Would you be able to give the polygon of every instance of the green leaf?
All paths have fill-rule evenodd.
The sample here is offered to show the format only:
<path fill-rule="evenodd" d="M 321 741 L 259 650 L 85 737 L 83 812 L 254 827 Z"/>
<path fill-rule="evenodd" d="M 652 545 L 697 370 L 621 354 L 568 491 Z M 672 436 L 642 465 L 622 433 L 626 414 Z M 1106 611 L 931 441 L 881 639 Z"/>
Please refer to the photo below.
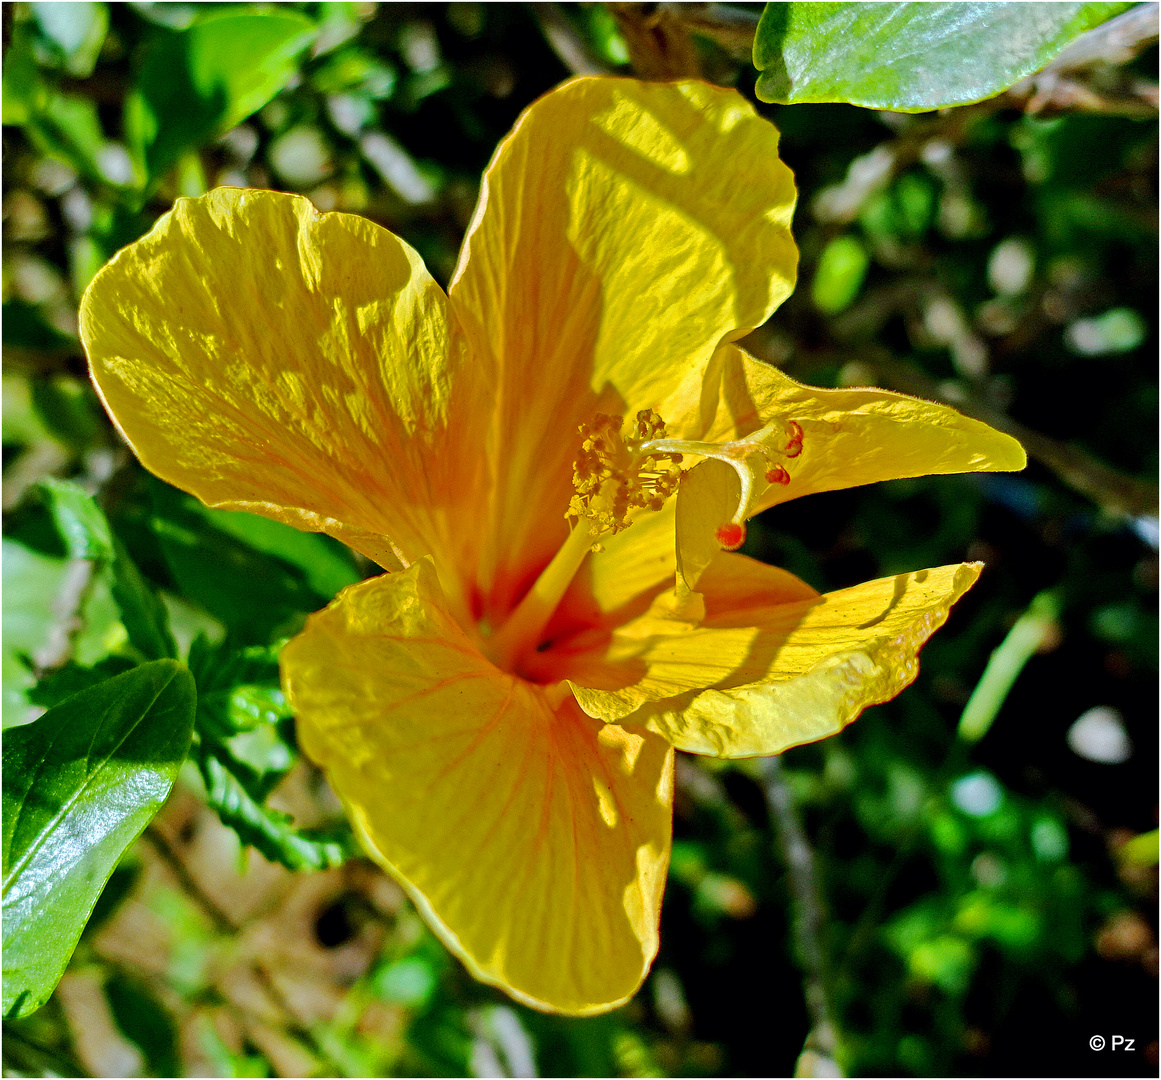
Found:
<path fill-rule="evenodd" d="M 58 373 L 48 377 L 30 380 L 31 401 L 38 416 L 52 435 L 66 446 L 82 453 L 96 444 L 103 433 L 103 418 L 92 384 L 63 373 Z"/>
<path fill-rule="evenodd" d="M 98 183 L 122 186 L 132 180 L 132 175 L 123 175 L 129 163 L 125 159 L 124 150 L 106 139 L 95 102 L 87 98 L 60 93 L 46 82 L 38 69 L 30 24 L 23 20 L 12 28 L 12 40 L 4 56 L 3 85 L 3 119 L 5 124 L 21 125 L 37 148 L 44 154 L 65 162 L 85 177 Z"/>
<path fill-rule="evenodd" d="M 30 692 L 36 683 L 31 662 L 57 630 L 60 616 L 54 609 L 54 601 L 64 585 L 68 567 L 67 560 L 40 553 L 6 536 L 3 542 L 3 722 L 4 728 L 27 722 Z M 111 633 L 120 634 L 116 612 L 105 581 L 97 581 L 79 612 L 84 628 L 74 640 L 74 655 L 79 663 L 93 663 L 108 653 L 108 638 Z"/>
<path fill-rule="evenodd" d="M 100 571 L 108 574 L 111 593 L 117 605 L 131 644 L 149 659 L 176 657 L 177 650 L 168 626 L 166 611 L 160 598 L 147 583 L 112 530 L 104 513 L 89 494 L 77 484 L 67 481 L 52 479 L 42 482 L 55 522 L 71 558 L 96 560 L 100 565 Z"/>
<path fill-rule="evenodd" d="M 87 666 L 71 661 L 46 673 L 28 694 L 28 701 L 44 708 L 52 708 L 75 694 L 136 666 L 133 661 L 121 656 L 109 656 L 93 666 Z"/>
<path fill-rule="evenodd" d="M 6 537 L 3 541 L 3 707 L 4 726 L 21 723 L 26 718 L 28 701 L 25 693 L 36 683 L 26 661 L 46 642 L 54 621 L 50 599 L 59 589 L 65 567 L 64 561 L 46 556 Z"/>
<path fill-rule="evenodd" d="M 869 266 L 869 257 L 862 243 L 852 234 L 844 234 L 834 238 L 822 252 L 811 288 L 812 299 L 819 310 L 827 314 L 836 314 L 846 308 L 857 297 Z"/>
<path fill-rule="evenodd" d="M 235 830 L 243 842 L 251 845 L 272 862 L 278 862 L 292 870 L 320 870 L 341 866 L 354 851 L 346 834 L 333 837 L 326 835 L 310 834 L 294 829 L 290 815 L 264 806 L 250 795 L 239 780 L 204 741 L 198 763 L 206 787 L 208 804 L 216 810 L 224 824 Z"/>
<path fill-rule="evenodd" d="M 221 621 L 235 637 L 247 643 L 266 644 L 278 630 L 295 631 L 304 614 L 322 608 L 340 588 L 359 579 L 350 555 L 337 542 L 318 534 L 303 533 L 288 526 L 247 513 L 213 510 L 158 480 L 150 483 L 156 512 L 151 525 L 174 578 L 184 595 Z"/>
<path fill-rule="evenodd" d="M 6 1017 L 25 1015 L 44 1004 L 56 986 L 105 883 L 121 857 L 165 802 L 190 744 L 195 706 L 195 688 L 190 672 L 173 660 L 160 660 L 136 668 L 71 697 L 33 723 L 6 732 L 3 751 L 3 1009 Z"/>
<path fill-rule="evenodd" d="M 85 78 L 92 73 L 108 30 L 109 17 L 106 3 L 74 1 L 63 3 L 33 3 L 29 6 L 41 32 L 60 54 L 66 72 L 74 77 Z"/>
<path fill-rule="evenodd" d="M 105 983 L 105 994 L 118 1029 L 140 1049 L 149 1067 L 149 1075 L 157 1077 L 174 1077 L 183 1075 L 179 1052 L 179 1034 L 172 1016 L 144 981 L 123 970 L 111 972 Z"/>
<path fill-rule="evenodd" d="M 42 481 L 42 489 L 48 498 L 50 510 L 69 557 L 75 559 L 110 560 L 113 556 L 113 536 L 106 517 L 89 493 L 73 482 L 55 479 Z"/>
<path fill-rule="evenodd" d="M 1043 67 L 1076 37 L 1132 6 L 1127 3 L 1031 3 L 1009 2 L 885 3 L 788 3 L 767 3 L 754 39 L 754 64 L 761 73 L 755 91 L 760 100 L 777 103 L 840 102 L 904 112 L 918 112 L 979 101 L 998 94 Z"/>
<path fill-rule="evenodd" d="M 4 346 L 57 353 L 72 353 L 80 350 L 76 340 L 62 333 L 44 319 L 41 307 L 17 299 L 5 300 L 2 309 L 3 341 Z"/>
<path fill-rule="evenodd" d="M 3 56 L 2 89 L 2 119 L 4 125 L 24 125 L 30 122 L 33 115 L 45 107 L 48 93 L 46 85 L 40 75 L 33 51 L 30 37 L 26 25 L 16 24 L 12 29 L 12 39 Z"/>
<path fill-rule="evenodd" d="M 222 510 L 201 506 L 200 510 L 206 521 L 219 530 L 245 543 L 250 547 L 291 565 L 301 572 L 304 583 L 319 596 L 330 600 L 341 589 L 358 581 L 360 577 L 349 552 L 342 544 L 323 534 L 304 532 L 271 519 L 244 512 Z"/>
<path fill-rule="evenodd" d="M 989 730 L 1017 679 L 1027 663 L 1044 645 L 1059 633 L 1058 621 L 1061 606 L 1059 597 L 1053 590 L 1038 593 L 1028 608 L 1014 624 L 1002 643 L 994 650 L 979 681 L 967 702 L 958 725 L 958 737 L 969 743 L 978 742 Z"/>
<path fill-rule="evenodd" d="M 126 130 L 134 153 L 151 178 L 158 178 L 188 150 L 235 126 L 273 98 L 296 69 L 296 56 L 311 43 L 317 33 L 314 22 L 297 12 L 280 8 L 259 13 L 223 11 L 206 15 L 184 30 L 175 31 L 158 28 L 150 42 L 134 90 L 126 101 Z"/>

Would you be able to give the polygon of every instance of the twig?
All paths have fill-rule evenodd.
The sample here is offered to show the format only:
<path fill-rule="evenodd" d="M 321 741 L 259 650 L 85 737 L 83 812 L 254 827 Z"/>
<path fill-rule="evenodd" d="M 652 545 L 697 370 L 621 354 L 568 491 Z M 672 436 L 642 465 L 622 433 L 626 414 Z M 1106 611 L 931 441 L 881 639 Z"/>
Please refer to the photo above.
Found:
<path fill-rule="evenodd" d="M 102 561 L 82 557 L 69 559 L 59 588 L 52 600 L 50 608 L 53 618 L 48 637 L 33 657 L 33 675 L 39 681 L 46 673 L 62 666 L 72 657 L 77 637 L 86 628 L 83 612 L 104 565 Z M 103 448 L 86 454 L 86 471 L 75 479 L 94 497 L 99 494 L 126 460 L 124 451 L 109 451 Z M 45 479 L 42 474 L 36 480 Z"/>
<path fill-rule="evenodd" d="M 33 675 L 38 681 L 49 671 L 64 665 L 72 655 L 76 637 L 84 627 L 82 611 L 95 583 L 95 561 L 87 558 L 69 559 L 58 591 L 52 600 L 50 609 L 53 619 L 47 640 L 36 652 L 33 658 Z"/>
<path fill-rule="evenodd" d="M 1096 63 L 1125 64 L 1133 59 L 1150 44 L 1157 41 L 1159 34 L 1158 2 L 1139 4 L 1083 34 L 1059 53 L 1040 74 L 1072 72 Z"/>
<path fill-rule="evenodd" d="M 814 857 L 784 775 L 780 758 L 775 756 L 763 759 L 762 768 L 766 800 L 777 831 L 788 873 L 793 915 L 793 930 L 798 957 L 804 975 L 804 998 L 812 1025 L 795 1075 L 822 1076 L 843 1076 L 838 1064 L 838 1032 L 828 991 L 827 962 L 822 944 L 823 914 Z"/>
<path fill-rule="evenodd" d="M 684 24 L 688 30 L 714 41 L 737 59 L 749 62 L 752 54 L 754 36 L 758 25 L 760 16 L 758 12 L 722 3 L 660 3 L 655 6 L 670 17 Z"/>
<path fill-rule="evenodd" d="M 219 935 L 229 937 L 237 935 L 242 929 L 196 881 L 170 843 L 152 823 L 143 834 L 174 874 L 181 888 L 208 915 Z M 286 1019 L 282 1029 L 303 1044 L 308 1051 L 332 1070 L 331 1075 L 342 1075 L 319 1039 L 305 1022 L 299 1018 L 268 970 L 256 961 L 251 961 L 249 967 L 279 1011 Z"/>
<path fill-rule="evenodd" d="M 611 74 L 615 70 L 599 59 L 591 50 L 564 13 L 559 4 L 548 2 L 539 2 L 528 5 L 546 41 L 562 62 L 571 72 L 578 75 Z"/>
<path fill-rule="evenodd" d="M 217 933 L 223 936 L 232 936 L 238 933 L 241 928 L 199 885 L 167 839 L 154 824 L 149 824 L 142 835 L 152 846 L 177 879 L 180 887 L 209 917 Z"/>
<path fill-rule="evenodd" d="M 606 6 L 617 22 L 628 49 L 633 67 L 640 77 L 652 80 L 665 80 L 703 76 L 701 61 L 691 35 L 691 27 L 671 9 L 682 5 L 659 5 L 644 3 L 607 3 Z"/>
<path fill-rule="evenodd" d="M 1108 511 L 1131 517 L 1158 514 L 1158 491 L 1156 486 L 1123 473 L 1102 462 L 1074 443 L 1064 443 L 1022 425 L 968 393 L 963 397 L 949 397 L 942 385 L 906 363 L 885 359 L 869 361 L 887 387 L 927 398 L 947 401 L 962 412 L 1010 434 L 1021 442 L 1030 455 L 1052 470 L 1062 482 Z"/>

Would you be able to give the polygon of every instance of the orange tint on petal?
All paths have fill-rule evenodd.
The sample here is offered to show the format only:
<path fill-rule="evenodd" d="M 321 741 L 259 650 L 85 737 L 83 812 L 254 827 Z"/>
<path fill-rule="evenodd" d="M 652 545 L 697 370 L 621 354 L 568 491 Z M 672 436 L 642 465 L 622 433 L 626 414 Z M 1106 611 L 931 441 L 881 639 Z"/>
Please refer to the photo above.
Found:
<path fill-rule="evenodd" d="M 95 276 L 82 301 L 80 328 L 94 380 L 113 419 L 147 468 L 213 506 L 256 512 L 310 531 L 327 531 L 386 567 L 397 567 L 435 551 L 446 583 L 453 582 L 447 566 L 466 563 L 473 532 L 460 527 L 481 489 L 480 443 L 491 411 L 486 376 L 465 354 L 448 318 L 446 297 L 414 251 L 393 234 L 358 216 L 318 213 L 307 199 L 273 192 L 223 188 L 197 199 L 180 199 L 147 236 L 123 250 Z"/>
<path fill-rule="evenodd" d="M 699 376 L 719 342 L 762 323 L 793 287 L 797 256 L 789 228 L 795 197 L 792 175 L 777 157 L 778 132 L 737 93 L 694 81 L 664 84 L 614 78 L 580 78 L 569 81 L 532 104 L 495 152 L 449 293 L 477 353 L 498 371 L 499 408 L 490 449 L 504 483 L 490 522 L 482 526 L 491 546 L 481 568 L 480 586 L 487 595 L 512 588 L 523 567 L 545 565 L 568 531 L 562 519 L 572 493 L 572 467 L 580 442 L 577 426 L 598 412 L 631 417 L 640 409 L 660 409 L 691 371 Z"/>
<path fill-rule="evenodd" d="M 501 987 L 526 1005 L 573 1014 L 599 1013 L 624 1002 L 639 986 L 657 949 L 658 917 L 670 846 L 673 752 L 664 739 L 650 732 L 609 726 L 583 715 L 568 695 L 556 706 L 543 689 L 498 671 L 482 657 L 445 609 L 431 564 L 425 559 L 404 572 L 373 579 L 346 590 L 282 651 L 283 679 L 304 750 L 324 769 L 370 854 L 401 883 L 442 939 L 478 978 Z"/>

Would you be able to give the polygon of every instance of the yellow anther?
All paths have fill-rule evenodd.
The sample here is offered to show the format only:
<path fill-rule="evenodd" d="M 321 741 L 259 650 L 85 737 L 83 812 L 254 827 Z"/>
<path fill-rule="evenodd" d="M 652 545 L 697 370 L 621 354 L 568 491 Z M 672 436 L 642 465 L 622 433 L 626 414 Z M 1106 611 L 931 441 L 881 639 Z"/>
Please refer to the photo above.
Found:
<path fill-rule="evenodd" d="M 647 445 L 665 439 L 665 423 L 652 409 L 638 412 L 631 434 L 622 435 L 623 417 L 597 414 L 590 423 L 580 425 L 582 444 L 574 465 L 574 493 L 567 515 L 590 519 L 600 532 L 618 532 L 628 527 L 630 515 L 637 509 L 659 510 L 676 490 L 680 478 L 682 453 L 663 449 L 646 449 Z"/>
<path fill-rule="evenodd" d="M 723 546 L 737 547 L 742 541 L 756 478 L 749 461 L 756 456 L 765 460 L 760 474 L 768 484 L 786 485 L 792 480 L 789 473 L 776 459 L 794 459 L 802 453 L 803 431 L 797 421 L 773 422 L 745 437 L 720 444 L 667 438 L 665 421 L 652 409 L 638 412 L 631 433 L 622 434 L 623 417 L 598 413 L 590 423 L 580 425 L 582 443 L 574 464 L 574 493 L 566 515 L 590 520 L 597 533 L 618 532 L 628 527 L 635 509 L 660 510 L 679 485 L 683 454 L 719 459 L 736 470 L 741 485 L 737 511 L 728 523 L 723 523 Z"/>

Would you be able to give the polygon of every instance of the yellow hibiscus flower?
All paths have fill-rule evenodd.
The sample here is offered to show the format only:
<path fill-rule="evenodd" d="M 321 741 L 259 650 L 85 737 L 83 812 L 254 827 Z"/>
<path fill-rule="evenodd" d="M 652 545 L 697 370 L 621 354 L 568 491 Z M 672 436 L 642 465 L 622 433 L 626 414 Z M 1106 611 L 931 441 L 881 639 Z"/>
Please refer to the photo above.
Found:
<path fill-rule="evenodd" d="M 114 421 L 147 468 L 213 506 L 250 511 L 337 537 L 391 572 L 348 588 L 283 649 L 282 669 L 304 751 L 326 771 L 368 853 L 403 885 L 435 931 L 475 975 L 536 1008 L 592 1015 L 628 1000 L 657 952 L 659 912 L 670 848 L 674 748 L 729 757 L 768 754 L 831 734 L 914 679 L 917 652 L 980 571 L 974 563 L 923 570 L 824 595 L 789 574 L 736 553 L 747 517 L 793 497 L 901 476 L 1023 467 L 1016 442 L 945 407 L 876 390 L 818 390 L 799 385 L 730 343 L 763 322 L 792 289 L 797 257 L 789 228 L 796 190 L 777 154 L 778 132 L 736 93 L 694 81 L 665 85 L 589 77 L 568 82 L 528 108 L 491 162 L 458 266 L 446 295 L 400 238 L 357 216 L 317 213 L 304 197 L 226 188 L 178 204 L 96 276 L 82 303 L 81 330 L 95 383 Z"/>

